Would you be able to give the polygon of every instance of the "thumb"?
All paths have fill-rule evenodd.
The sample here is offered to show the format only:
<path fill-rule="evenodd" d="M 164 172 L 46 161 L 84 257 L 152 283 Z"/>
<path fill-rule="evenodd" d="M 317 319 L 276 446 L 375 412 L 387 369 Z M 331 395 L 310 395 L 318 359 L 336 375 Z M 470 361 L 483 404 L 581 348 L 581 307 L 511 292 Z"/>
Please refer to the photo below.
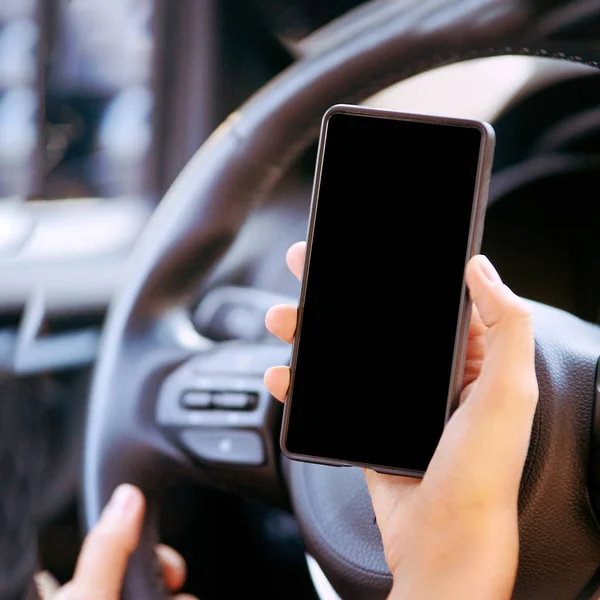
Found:
<path fill-rule="evenodd" d="M 505 285 L 489 260 L 485 256 L 479 255 L 472 258 L 467 265 L 466 280 L 471 297 L 487 330 L 485 342 L 485 360 L 477 385 L 478 392 L 477 397 L 492 410 L 507 409 L 510 413 L 533 418 L 538 393 L 535 372 L 535 345 L 530 311 L 525 301 L 516 295 Z"/>
<path fill-rule="evenodd" d="M 487 330 L 485 334 L 485 356 L 480 375 L 470 389 L 467 397 L 450 419 L 423 481 L 446 482 L 445 489 L 459 502 L 471 505 L 509 500 L 512 505 L 517 497 L 519 483 L 527 453 L 538 394 L 534 360 L 534 337 L 530 313 L 526 303 L 518 297 L 503 283 L 488 259 L 483 256 L 475 256 L 469 261 L 466 271 L 466 280 L 472 299 Z"/>

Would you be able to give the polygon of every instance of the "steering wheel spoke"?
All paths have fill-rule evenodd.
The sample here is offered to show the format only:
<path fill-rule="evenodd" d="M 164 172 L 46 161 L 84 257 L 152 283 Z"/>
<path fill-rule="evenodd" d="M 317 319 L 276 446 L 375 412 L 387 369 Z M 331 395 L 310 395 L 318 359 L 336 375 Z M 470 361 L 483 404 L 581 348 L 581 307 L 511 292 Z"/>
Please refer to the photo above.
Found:
<path fill-rule="evenodd" d="M 188 479 L 266 496 L 271 491 L 270 501 L 282 501 L 272 495 L 277 474 L 277 443 L 272 434 L 281 409 L 264 388 L 262 378 L 265 368 L 289 360 L 289 348 L 282 343 L 213 343 L 196 334 L 190 319 L 181 311 L 172 311 L 155 320 L 149 328 L 140 327 L 123 341 L 110 367 L 114 374 L 110 391 L 95 386 L 96 393 L 102 393 L 102 400 L 92 401 L 86 437 L 87 449 L 84 473 L 84 489 L 88 526 L 93 526 L 114 489 L 121 483 L 131 483 L 140 487 L 147 499 L 147 514 L 140 544 L 130 562 L 125 588 L 130 597 L 162 598 L 166 593 L 161 584 L 154 549 L 158 539 L 158 514 L 162 495 L 173 484 Z"/>
<path fill-rule="evenodd" d="M 84 466 L 84 484 L 88 509 L 88 524 L 92 526 L 115 487 L 126 482 L 140 486 L 148 495 L 165 487 L 165 476 L 175 479 L 185 473 L 191 466 L 189 460 L 155 424 L 154 409 L 157 395 L 166 377 L 192 354 L 210 346 L 209 342 L 192 333 L 181 314 L 169 314 L 153 323 L 151 328 L 138 330 L 135 336 L 129 336 L 121 341 L 110 365 L 104 365 L 116 375 L 109 389 L 93 385 L 94 393 L 101 394 L 101 399 L 91 402 L 87 423 L 86 437 L 87 449 Z M 102 378 L 102 372 L 96 370 L 95 381 Z"/>
<path fill-rule="evenodd" d="M 274 436 L 281 413 L 281 406 L 270 396 L 263 383 L 263 373 L 271 366 L 289 362 L 290 348 L 282 343 L 266 343 L 226 342 L 212 346 L 210 350 L 196 354 L 183 363 L 166 377 L 158 395 L 155 417 L 157 423 L 170 439 L 188 455 L 204 476 L 213 483 L 264 496 L 269 500 L 281 501 L 281 497 L 272 490 L 278 490 L 277 479 L 278 439 Z"/>

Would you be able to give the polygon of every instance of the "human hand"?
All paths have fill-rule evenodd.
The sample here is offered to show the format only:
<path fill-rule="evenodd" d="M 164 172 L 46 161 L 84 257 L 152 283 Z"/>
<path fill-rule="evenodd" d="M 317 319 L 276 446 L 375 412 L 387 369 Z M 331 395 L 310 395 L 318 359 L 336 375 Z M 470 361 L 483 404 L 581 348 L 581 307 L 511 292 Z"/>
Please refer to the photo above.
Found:
<path fill-rule="evenodd" d="M 366 480 L 382 537 L 386 559 L 394 580 L 391 598 L 427 600 L 431 598 L 505 600 L 511 597 L 518 562 L 518 493 L 538 397 L 538 388 L 535 373 L 533 328 L 527 305 L 503 284 L 490 262 L 482 255 L 470 260 L 466 270 L 466 282 L 474 302 L 460 405 L 448 422 L 432 460 L 422 480 L 381 474 L 365 469 Z M 267 328 L 284 341 L 291 342 L 296 329 L 297 307 L 279 304 L 270 309 L 266 317 Z M 265 372 L 265 384 L 274 397 L 284 401 L 289 385 L 289 367 L 279 366 Z M 291 247 L 287 255 L 288 267 L 301 279 L 306 247 L 303 241 Z"/>
<path fill-rule="evenodd" d="M 129 557 L 138 545 L 145 509 L 145 499 L 140 490 L 130 485 L 125 484 L 118 487 L 105 508 L 98 522 L 85 538 L 72 580 L 60 588 L 56 582 L 46 571 L 36 575 L 36 582 L 42 600 L 119 600 Z M 159 545 L 156 550 L 167 589 L 174 593 L 183 586 L 186 576 L 186 566 L 183 558 L 169 546 Z M 175 595 L 175 600 L 195 600 L 192 596 L 185 594 Z"/>

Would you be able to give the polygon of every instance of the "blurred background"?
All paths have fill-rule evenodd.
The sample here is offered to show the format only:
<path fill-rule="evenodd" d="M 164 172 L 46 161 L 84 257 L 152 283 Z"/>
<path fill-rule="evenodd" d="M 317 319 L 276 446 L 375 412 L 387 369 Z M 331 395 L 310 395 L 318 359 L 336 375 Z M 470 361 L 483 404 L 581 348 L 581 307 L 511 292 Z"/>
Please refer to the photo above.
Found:
<path fill-rule="evenodd" d="M 135 195 L 147 194 L 151 188 L 147 166 L 152 140 L 154 38 L 152 29 L 154 4 L 151 0 L 112 0 L 100 2 L 93 0 L 62 0 L 55 3 L 32 0 L 3 0 L 0 4 L 0 143 L 2 196 L 8 197 L 27 197 L 35 199 Z"/>
<path fill-rule="evenodd" d="M 266 83 L 296 61 L 312 56 L 336 40 L 338 27 L 330 21 L 371 2 L 349 0 L 0 0 L 0 398 L 12 397 L 38 418 L 36 428 L 24 432 L 42 458 L 41 490 L 35 509 L 41 521 L 41 564 L 63 581 L 70 577 L 82 535 L 77 497 L 86 395 L 107 305 L 118 287 L 128 255 L 157 204 L 185 164 L 220 122 Z M 600 274 L 594 228 L 600 214 L 590 195 L 597 187 L 600 150 L 599 76 L 581 64 L 530 57 L 500 57 L 467 62 L 427 72 L 364 100 L 366 104 L 408 111 L 480 118 L 493 122 L 498 134 L 492 195 L 483 247 L 517 293 L 570 310 L 591 321 L 600 322 Z M 189 488 L 174 495 L 164 522 L 163 538 L 181 549 L 192 565 L 190 589 L 201 589 L 203 599 L 224 597 L 216 575 L 236 551 L 247 568 L 239 583 L 230 580 L 232 597 L 256 588 L 265 597 L 279 598 L 284 584 L 292 597 L 312 597 L 301 540 L 294 518 L 286 512 L 218 492 Z M 191 310 L 197 330 L 214 340 L 253 339 L 263 331 L 264 306 L 253 303 L 254 296 L 219 296 L 221 304 L 206 311 L 202 307 L 212 288 L 240 286 L 296 299 L 299 284 L 287 273 L 283 259 L 287 246 L 305 235 L 316 151 L 313 146 L 285 177 L 268 203 L 251 218 L 217 272 L 197 294 Z M 223 515 L 208 522 L 201 515 Z"/>

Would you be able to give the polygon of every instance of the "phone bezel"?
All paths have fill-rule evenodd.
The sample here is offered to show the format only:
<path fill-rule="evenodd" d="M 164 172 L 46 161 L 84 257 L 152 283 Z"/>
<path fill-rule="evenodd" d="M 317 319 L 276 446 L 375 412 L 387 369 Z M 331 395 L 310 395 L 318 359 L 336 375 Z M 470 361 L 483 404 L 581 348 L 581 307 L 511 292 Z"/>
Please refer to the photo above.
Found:
<path fill-rule="evenodd" d="M 298 310 L 297 332 L 301 332 L 307 283 L 315 225 L 323 162 L 326 143 L 328 121 L 335 114 L 346 114 L 370 118 L 399 120 L 456 127 L 476 128 L 481 134 L 481 141 L 465 262 L 465 268 L 469 259 L 480 251 L 495 147 L 495 132 L 491 124 L 480 120 L 424 114 L 409 113 L 363 106 L 344 104 L 336 104 L 327 110 L 322 118 L 308 225 L 305 263 L 303 269 Z M 340 467 L 358 467 L 370 469 L 382 473 L 420 478 L 425 472 L 388 466 L 300 454 L 287 450 L 286 443 L 291 407 L 290 393 L 293 389 L 296 365 L 298 356 L 299 336 L 295 336 L 293 341 L 290 368 L 290 383 L 285 402 L 280 438 L 280 446 L 283 454 L 291 460 Z M 445 424 L 459 405 L 462 379 L 466 357 L 466 352 L 471 311 L 471 303 L 463 276 L 452 364 L 446 407 Z"/>

